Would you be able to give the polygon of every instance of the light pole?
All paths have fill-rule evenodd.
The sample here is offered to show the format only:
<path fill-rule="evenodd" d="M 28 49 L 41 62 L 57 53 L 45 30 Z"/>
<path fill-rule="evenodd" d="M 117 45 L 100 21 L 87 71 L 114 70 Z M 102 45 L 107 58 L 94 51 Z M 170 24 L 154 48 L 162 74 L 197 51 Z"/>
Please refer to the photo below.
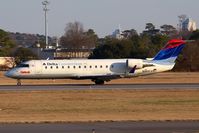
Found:
<path fill-rule="evenodd" d="M 47 13 L 49 11 L 48 6 L 50 4 L 49 1 L 46 0 L 42 2 L 42 5 L 45 7 L 43 9 L 45 13 L 45 34 L 46 40 L 45 38 L 46 42 L 45 41 L 46 44 L 46 49 L 50 48 L 49 47 L 48 40 L 48 26 Z"/>
<path fill-rule="evenodd" d="M 39 60 L 40 57 L 40 46 L 41 48 L 39 41 L 36 45 L 37 49 L 37 54 Z"/>

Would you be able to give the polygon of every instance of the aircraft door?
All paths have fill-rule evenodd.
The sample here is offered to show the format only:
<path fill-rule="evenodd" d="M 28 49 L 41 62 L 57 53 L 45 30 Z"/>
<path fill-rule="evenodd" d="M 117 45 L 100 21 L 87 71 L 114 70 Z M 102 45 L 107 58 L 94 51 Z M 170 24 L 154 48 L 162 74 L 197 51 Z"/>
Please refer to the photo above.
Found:
<path fill-rule="evenodd" d="M 34 61 L 34 66 L 35 74 L 41 74 L 42 72 L 42 65 L 41 61 Z"/>

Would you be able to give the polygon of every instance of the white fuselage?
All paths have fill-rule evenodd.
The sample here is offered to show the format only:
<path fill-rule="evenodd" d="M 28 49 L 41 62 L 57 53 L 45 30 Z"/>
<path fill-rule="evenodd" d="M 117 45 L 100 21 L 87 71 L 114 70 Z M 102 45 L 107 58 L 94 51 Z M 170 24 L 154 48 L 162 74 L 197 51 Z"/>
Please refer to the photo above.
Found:
<path fill-rule="evenodd" d="M 74 79 L 90 79 L 97 84 L 104 84 L 105 81 L 109 81 L 113 79 L 122 78 L 129 78 L 138 76 L 142 76 L 156 73 L 170 70 L 174 67 L 175 61 L 185 45 L 186 41 L 181 40 L 177 39 L 173 39 L 168 42 L 164 48 L 160 50 L 154 58 L 146 60 L 140 59 L 97 59 L 87 60 L 89 59 L 83 60 L 34 60 L 25 62 L 7 72 L 5 75 L 8 77 L 17 79 L 18 81 L 17 85 L 21 85 L 20 79 L 63 79 L 67 78 Z"/>
<path fill-rule="evenodd" d="M 6 76 L 17 79 L 62 79 L 66 78 L 77 79 L 103 79 L 104 81 L 108 81 L 112 79 L 121 78 L 127 78 L 151 74 L 159 72 L 167 71 L 172 69 L 174 65 L 174 63 L 169 63 L 162 61 L 151 61 L 139 59 L 108 59 L 104 60 L 36 60 L 28 61 L 23 63 L 17 67 L 12 69 L 6 73 Z M 134 69 L 135 67 L 135 70 L 131 70 Z"/>

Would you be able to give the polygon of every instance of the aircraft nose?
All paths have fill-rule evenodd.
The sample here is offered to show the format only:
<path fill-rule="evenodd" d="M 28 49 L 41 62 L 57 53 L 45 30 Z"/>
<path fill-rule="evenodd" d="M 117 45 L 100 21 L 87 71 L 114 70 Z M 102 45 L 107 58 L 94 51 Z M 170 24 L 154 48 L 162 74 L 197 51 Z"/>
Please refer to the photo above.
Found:
<path fill-rule="evenodd" d="M 11 77 L 9 78 L 13 77 L 13 73 L 12 70 L 7 71 L 4 75 L 7 77 Z"/>

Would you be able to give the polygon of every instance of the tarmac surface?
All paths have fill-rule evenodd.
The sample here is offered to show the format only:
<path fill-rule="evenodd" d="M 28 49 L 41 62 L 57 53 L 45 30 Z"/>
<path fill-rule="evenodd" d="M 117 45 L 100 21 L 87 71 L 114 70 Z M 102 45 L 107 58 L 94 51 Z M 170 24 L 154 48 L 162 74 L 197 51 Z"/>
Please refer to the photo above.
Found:
<path fill-rule="evenodd" d="M 3 133 L 199 133 L 199 121 L 179 121 L 175 122 L 107 122 L 87 123 L 71 123 L 51 124 L 0 124 L 0 132 Z"/>
<path fill-rule="evenodd" d="M 172 122 L 166 121 L 168 122 L 106 122 L 84 123 L 71 123 L 39 124 L 0 124 L 0 133 L 199 133 L 199 121 L 180 121 Z M 94 89 L 98 90 L 102 89 L 106 90 L 107 89 L 141 89 L 145 90 L 150 89 L 199 89 L 199 83 L 193 84 L 185 84 L 181 83 L 179 84 L 117 84 L 109 85 L 111 84 L 105 85 L 82 85 L 84 84 L 72 85 L 67 84 L 65 85 L 26 85 L 22 86 L 8 85 L 0 86 L 0 91 L 19 91 L 46 90 L 69 90 L 74 89 L 78 90 L 87 89 Z"/>
<path fill-rule="evenodd" d="M 24 85 L 20 86 L 12 85 L 6 85 L 0 86 L 0 91 L 9 91 L 7 90 L 13 91 L 34 90 L 66 90 L 77 89 L 75 90 L 89 89 L 104 90 L 109 89 L 113 90 L 111 89 L 199 89 L 199 83 L 193 83 L 187 84 L 181 83 L 175 84 L 177 83 L 172 83 L 170 84 L 115 84 L 97 85 L 90 85 L 80 84 L 74 85 L 69 84 L 63 85 Z"/>

